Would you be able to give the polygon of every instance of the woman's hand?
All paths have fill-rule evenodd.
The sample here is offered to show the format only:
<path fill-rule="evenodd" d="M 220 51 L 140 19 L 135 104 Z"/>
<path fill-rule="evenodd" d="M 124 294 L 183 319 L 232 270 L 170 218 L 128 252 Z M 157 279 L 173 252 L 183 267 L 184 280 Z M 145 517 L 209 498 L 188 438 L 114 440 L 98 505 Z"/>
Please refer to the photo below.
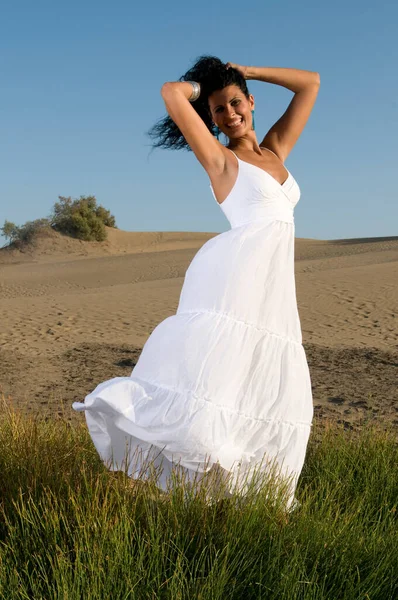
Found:
<path fill-rule="evenodd" d="M 231 67 L 239 71 L 240 74 L 246 79 L 247 79 L 248 71 L 249 67 L 247 66 L 241 66 L 241 65 L 230 62 L 228 62 L 227 61 L 226 66 L 227 69 Z"/>

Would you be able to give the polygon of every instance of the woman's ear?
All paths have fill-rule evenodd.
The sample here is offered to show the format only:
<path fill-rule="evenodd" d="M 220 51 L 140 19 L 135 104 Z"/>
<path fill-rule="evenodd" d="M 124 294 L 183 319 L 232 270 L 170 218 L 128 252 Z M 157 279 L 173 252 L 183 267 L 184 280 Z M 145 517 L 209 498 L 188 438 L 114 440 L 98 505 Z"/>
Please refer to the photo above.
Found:
<path fill-rule="evenodd" d="M 252 111 L 255 107 L 255 102 L 254 97 L 251 93 L 249 96 L 249 101 L 251 109 Z"/>

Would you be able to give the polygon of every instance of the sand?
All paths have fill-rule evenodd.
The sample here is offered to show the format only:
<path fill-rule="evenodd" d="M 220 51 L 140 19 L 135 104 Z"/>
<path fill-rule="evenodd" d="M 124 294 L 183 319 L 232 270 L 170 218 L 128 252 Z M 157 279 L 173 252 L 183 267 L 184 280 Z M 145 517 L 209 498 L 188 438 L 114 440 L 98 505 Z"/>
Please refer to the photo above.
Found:
<path fill-rule="evenodd" d="M 38 237 L 25 251 L 0 249 L 0 387 L 14 405 L 30 412 L 59 415 L 70 420 L 83 419 L 70 408 L 73 400 L 82 400 L 99 382 L 112 377 L 130 374 L 150 333 L 160 321 L 175 313 L 186 269 L 199 248 L 216 233 L 174 232 L 130 232 L 108 229 L 108 240 L 101 243 L 75 240 L 54 232 Z M 397 368 L 398 364 L 398 237 L 322 241 L 297 238 L 295 248 L 296 291 L 304 344 L 310 368 L 316 419 L 334 418 L 351 429 L 369 418 L 398 426 Z"/>

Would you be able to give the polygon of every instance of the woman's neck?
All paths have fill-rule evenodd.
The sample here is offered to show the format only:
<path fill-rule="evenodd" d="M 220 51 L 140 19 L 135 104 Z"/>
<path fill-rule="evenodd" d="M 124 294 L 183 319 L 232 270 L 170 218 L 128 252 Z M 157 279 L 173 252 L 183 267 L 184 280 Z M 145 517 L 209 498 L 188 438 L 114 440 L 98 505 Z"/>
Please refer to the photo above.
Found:
<path fill-rule="evenodd" d="M 259 155 L 262 155 L 261 149 L 258 142 L 256 138 L 247 139 L 243 138 L 238 139 L 240 140 L 231 140 L 227 147 L 229 149 L 235 151 L 239 151 L 243 153 L 249 153 L 254 152 Z"/>

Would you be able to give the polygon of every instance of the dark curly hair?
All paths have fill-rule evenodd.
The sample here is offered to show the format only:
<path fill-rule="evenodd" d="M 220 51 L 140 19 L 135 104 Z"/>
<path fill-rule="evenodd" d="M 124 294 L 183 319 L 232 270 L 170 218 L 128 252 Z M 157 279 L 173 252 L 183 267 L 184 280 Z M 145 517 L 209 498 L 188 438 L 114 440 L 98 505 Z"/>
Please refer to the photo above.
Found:
<path fill-rule="evenodd" d="M 198 99 L 191 104 L 202 119 L 212 134 L 215 135 L 215 131 L 212 123 L 212 119 L 208 103 L 208 98 L 214 91 L 222 89 L 227 86 L 234 85 L 238 86 L 248 99 L 249 93 L 245 78 L 241 75 L 239 71 L 233 68 L 226 69 L 226 63 L 224 63 L 217 57 L 204 55 L 198 58 L 193 67 L 180 77 L 179 81 L 198 81 L 201 85 L 201 93 Z M 190 151 L 191 149 L 180 130 L 169 115 L 159 120 L 147 133 L 153 142 L 152 144 L 153 148 L 180 149 L 185 149 Z"/>

